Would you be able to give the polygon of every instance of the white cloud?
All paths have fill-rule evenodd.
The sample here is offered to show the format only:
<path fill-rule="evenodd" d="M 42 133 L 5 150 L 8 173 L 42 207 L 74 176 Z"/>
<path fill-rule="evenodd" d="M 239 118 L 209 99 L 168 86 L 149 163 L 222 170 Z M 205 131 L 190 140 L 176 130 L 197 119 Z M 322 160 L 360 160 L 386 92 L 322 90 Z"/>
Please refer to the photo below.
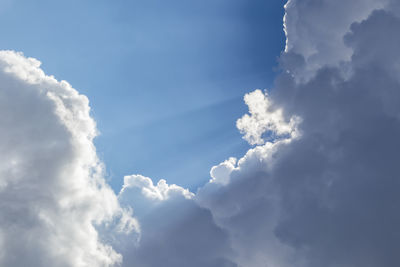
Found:
<path fill-rule="evenodd" d="M 96 134 L 95 123 L 89 113 L 88 99 L 80 94 L 65 81 L 58 82 L 54 77 L 45 75 L 38 60 L 24 57 L 21 53 L 10 51 L 0 51 L 0 129 L 0 203 L 1 208 L 0 225 L 0 266 L 113 266 L 122 260 L 121 256 L 105 243 L 97 229 L 102 224 L 110 223 L 117 218 L 123 218 L 126 224 L 125 230 L 133 230 L 137 223 L 120 207 L 116 196 L 102 178 L 102 166 L 97 157 L 93 141 Z"/>
<path fill-rule="evenodd" d="M 195 194 L 177 185 L 168 185 L 164 179 L 154 185 L 151 179 L 140 175 L 125 176 L 123 188 L 117 198 L 101 178 L 101 168 L 92 141 L 96 134 L 95 125 L 89 114 L 88 101 L 68 84 L 45 75 L 39 68 L 40 62 L 9 51 L 0 53 L 0 111 L 3 115 L 0 119 L 0 137 L 0 211 L 0 265 L 15 266 L 110 266 L 123 260 L 123 266 L 258 267 L 262 266 L 291 267 L 308 267 L 397 266 L 400 261 L 397 249 L 400 237 L 396 234 L 400 218 L 396 204 L 400 202 L 398 174 L 400 170 L 397 160 L 400 156 L 400 88 L 399 71 L 400 21 L 397 1 L 370 0 L 364 1 L 291 0 L 286 7 L 285 25 L 288 39 L 286 51 L 281 58 L 282 73 L 276 81 L 276 86 L 270 95 L 257 90 L 244 96 L 250 112 L 239 120 L 237 126 L 249 143 L 255 145 L 240 159 L 231 158 L 212 168 L 210 181 Z M 138 224 L 130 215 L 133 209 L 141 224 L 141 234 L 139 244 L 132 236 L 114 235 L 114 231 L 138 228 Z M 107 237 L 114 248 L 104 242 Z"/>
<path fill-rule="evenodd" d="M 291 117 L 288 122 L 285 120 L 282 109 L 273 106 L 273 104 L 268 97 L 267 93 L 262 94 L 261 90 L 256 90 L 245 95 L 244 100 L 248 106 L 250 115 L 246 114 L 240 119 L 237 122 L 237 127 L 244 136 L 243 138 L 249 142 L 249 144 L 254 145 L 265 144 L 265 139 L 270 140 L 275 140 L 283 138 L 288 139 L 297 137 L 299 134 L 297 130 L 297 126 L 300 122 L 300 118 L 296 116 Z M 265 137 L 262 135 L 270 135 Z"/>
<path fill-rule="evenodd" d="M 154 185 L 151 179 L 147 177 L 140 175 L 132 175 L 124 177 L 124 184 L 122 189 L 119 195 L 123 195 L 128 188 L 139 188 L 144 196 L 152 200 L 163 201 L 168 199 L 174 196 L 182 196 L 187 199 L 190 199 L 195 195 L 188 190 L 174 184 L 168 185 L 164 179 L 159 180 L 158 185 Z"/>
<path fill-rule="evenodd" d="M 211 168 L 210 175 L 212 178 L 209 183 L 217 183 L 225 185 L 229 183 L 230 175 L 232 171 L 236 169 L 237 159 L 233 157 L 232 157 L 227 160 L 223 162 L 218 165 Z"/>

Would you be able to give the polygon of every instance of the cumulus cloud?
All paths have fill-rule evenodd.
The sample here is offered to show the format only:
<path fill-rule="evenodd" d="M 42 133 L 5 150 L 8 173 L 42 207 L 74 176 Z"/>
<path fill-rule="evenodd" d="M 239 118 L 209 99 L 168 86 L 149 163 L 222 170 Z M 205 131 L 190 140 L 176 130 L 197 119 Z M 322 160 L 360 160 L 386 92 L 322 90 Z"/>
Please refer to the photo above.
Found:
<path fill-rule="evenodd" d="M 141 224 L 141 239 L 139 244 L 132 243 L 130 239 L 120 240 L 116 246 L 124 255 L 123 266 L 141 266 L 145 267 L 160 266 L 170 267 L 181 266 L 206 267 L 237 267 L 230 259 L 233 253 L 226 232 L 216 225 L 209 210 L 202 208 L 193 200 L 194 194 L 176 185 L 169 185 L 162 179 L 155 186 L 151 179 L 140 175 L 125 176 L 125 183 L 123 189 L 119 194 L 119 198 L 122 205 L 140 207 L 134 211 Z"/>
<path fill-rule="evenodd" d="M 317 70 L 325 65 L 338 66 L 345 61 L 349 61 L 352 54 L 352 49 L 344 44 L 343 40 L 343 36 L 354 22 L 359 22 L 365 19 L 373 10 L 386 7 L 388 0 L 363 0 L 343 1 L 321 0 L 289 0 L 285 6 L 286 13 L 284 19 L 284 26 L 286 34 L 286 46 L 285 50 L 286 54 L 295 54 L 301 56 L 296 58 L 291 56 L 287 59 L 285 54 L 281 60 L 291 60 L 291 64 L 285 66 L 286 70 L 290 71 L 294 74 L 297 81 L 307 80 L 313 76 Z"/>
<path fill-rule="evenodd" d="M 286 50 L 279 61 L 283 70 L 277 79 L 275 88 L 268 94 L 256 91 L 245 96 L 245 101 L 249 107 L 249 114 L 238 121 L 238 127 L 253 147 L 239 160 L 232 158 L 212 168 L 210 182 L 203 186 L 190 201 L 211 213 L 215 225 L 226 234 L 233 253 L 225 254 L 230 261 L 238 266 L 255 267 L 264 266 L 295 267 L 310 267 L 397 266 L 400 261 L 397 251 L 400 238 L 396 233 L 400 218 L 398 211 L 400 181 L 398 175 L 400 171 L 397 161 L 400 149 L 398 138 L 400 134 L 400 93 L 399 68 L 400 24 L 397 1 L 322 1 L 292 0 L 286 6 L 285 24 L 288 40 Z M 195 239 L 185 243 L 189 248 L 198 245 Z M 173 257 L 184 258 L 185 254 L 183 250 Z M 204 236 L 213 236 L 211 232 L 202 229 Z M 301 118 L 292 123 L 290 118 Z M 171 233 L 166 228 L 164 234 Z"/>
<path fill-rule="evenodd" d="M 176 195 L 182 196 L 187 199 L 192 198 L 194 194 L 188 190 L 174 184 L 172 185 L 168 185 L 165 180 L 161 179 L 155 186 L 151 179 L 147 177 L 140 175 L 133 175 L 129 176 L 124 176 L 124 184 L 122 189 L 120 193 L 120 197 L 126 194 L 125 191 L 134 188 L 139 188 L 144 196 L 152 200 L 157 201 L 161 201 L 166 200 Z"/>
<path fill-rule="evenodd" d="M 120 218 L 125 225 L 121 228 L 130 231 L 137 226 L 136 221 L 120 207 L 116 196 L 102 178 L 102 166 L 99 161 L 92 141 L 96 134 L 95 123 L 89 114 L 88 98 L 80 94 L 65 81 L 60 82 L 41 71 L 39 60 L 24 57 L 21 53 L 10 51 L 0 51 L 0 129 L 0 211 L 0 266 L 114 266 L 122 261 L 122 257 L 109 245 L 102 241 L 102 237 L 97 228 Z"/>
<path fill-rule="evenodd" d="M 265 143 L 266 135 L 270 135 L 267 138 L 274 141 L 283 137 L 290 138 L 298 136 L 297 127 L 301 119 L 296 116 L 291 117 L 287 123 L 284 117 L 282 109 L 274 107 L 268 97 L 267 93 L 263 94 L 260 89 L 255 91 L 245 95 L 244 100 L 248 106 L 250 115 L 246 114 L 240 119 L 237 122 L 237 127 L 244 136 L 242 137 L 252 145 L 261 144 Z"/>
<path fill-rule="evenodd" d="M 2 113 L 0 139 L 0 198 L 1 202 L 0 235 L 0 266 L 111 266 L 122 262 L 122 266 L 263 267 L 357 267 L 399 266 L 398 245 L 400 241 L 398 233 L 400 193 L 399 167 L 400 149 L 400 52 L 400 13 L 397 1 L 381 0 L 330 1 L 326 0 L 291 0 L 286 4 L 285 26 L 287 45 L 280 59 L 281 72 L 274 88 L 267 93 L 257 90 L 244 96 L 250 112 L 237 121 L 237 126 L 252 147 L 241 159 L 231 158 L 212 168 L 210 181 L 195 193 L 161 179 L 156 185 L 150 178 L 139 175 L 126 176 L 118 198 L 105 183 L 92 141 L 96 133 L 95 124 L 89 115 L 88 101 L 68 84 L 47 76 L 40 70 L 38 61 L 10 51 L 0 52 L 0 109 Z M 114 232 L 139 229 L 138 223 L 131 216 L 132 210 L 140 223 L 140 241 L 135 240 L 135 235 L 119 235 Z"/>
<path fill-rule="evenodd" d="M 279 141 L 269 145 L 269 149 L 262 145 L 250 150 L 230 172 L 227 185 L 206 185 L 196 196 L 200 205 L 209 209 L 220 227 L 227 230 L 237 254 L 235 260 L 241 266 L 371 266 L 397 266 L 400 261 L 397 251 L 400 238 L 396 233 L 400 218 L 398 211 L 400 181 L 398 162 L 400 144 L 397 137 L 400 133 L 399 109 L 400 97 L 399 69 L 400 21 L 394 4 L 383 1 L 364 1 L 356 8 L 348 1 L 298 1 L 289 1 L 286 18 L 288 39 L 287 51 L 282 55 L 283 74 L 278 78 L 270 100 L 288 116 L 299 116 L 303 121 L 298 125 L 301 136 L 286 142 Z M 328 20 L 333 17 L 343 18 L 345 25 L 335 20 Z"/>
<path fill-rule="evenodd" d="M 210 175 L 212 178 L 209 183 L 217 183 L 225 185 L 229 183 L 230 179 L 230 175 L 236 168 L 237 159 L 233 157 L 232 157 L 227 160 L 223 162 L 218 165 L 211 168 Z"/>

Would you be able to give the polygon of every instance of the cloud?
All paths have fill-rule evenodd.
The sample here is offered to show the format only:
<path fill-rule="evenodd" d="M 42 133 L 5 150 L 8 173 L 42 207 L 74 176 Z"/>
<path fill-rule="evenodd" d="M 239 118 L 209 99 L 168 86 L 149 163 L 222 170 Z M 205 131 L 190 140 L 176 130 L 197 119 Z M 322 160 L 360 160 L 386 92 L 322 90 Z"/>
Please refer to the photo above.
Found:
<path fill-rule="evenodd" d="M 253 147 L 239 160 L 232 158 L 212 168 L 210 182 L 200 189 L 193 198 L 195 204 L 211 213 L 214 224 L 226 234 L 233 253 L 227 254 L 227 259 L 238 266 L 254 267 L 265 266 L 293 267 L 382 266 L 396 266 L 400 261 L 397 251 L 400 236 L 395 234 L 400 220 L 396 203 L 400 203 L 398 172 L 400 121 L 400 91 L 399 70 L 400 20 L 396 12 L 395 2 L 373 1 L 354 2 L 342 1 L 290 1 L 287 6 L 286 25 L 288 37 L 288 46 L 281 58 L 282 74 L 277 78 L 275 87 L 268 95 L 258 90 L 245 96 L 245 101 L 249 107 L 249 114 L 238 121 L 238 127 Z M 194 247 L 200 252 L 196 238 L 184 241 L 187 247 Z M 185 258 L 185 249 L 174 255 L 174 260 Z M 214 236 L 206 229 L 201 229 L 203 236 Z M 169 229 L 164 228 L 164 236 L 171 238 Z M 290 118 L 299 118 L 296 124 L 290 122 Z M 341 17 L 339 23 L 333 17 Z M 154 263 L 147 266 L 158 266 Z"/>
<path fill-rule="evenodd" d="M 284 25 L 287 38 L 285 52 L 289 54 L 301 55 L 303 62 L 300 67 L 295 64 L 289 64 L 284 67 L 293 72 L 297 81 L 310 79 L 318 70 L 325 65 L 337 66 L 345 61 L 349 61 L 352 54 L 352 49 L 346 46 L 343 42 L 343 37 L 345 33 L 349 31 L 350 25 L 355 22 L 359 22 L 367 17 L 373 10 L 382 8 L 389 2 L 385 0 L 364 0 L 342 1 L 320 0 L 289 0 L 285 6 L 286 12 L 284 20 Z M 292 56 L 291 60 L 295 60 Z"/>
<path fill-rule="evenodd" d="M 400 181 L 398 176 L 400 152 L 400 89 L 399 70 L 400 22 L 398 1 L 358 0 L 354 1 L 290 0 L 286 5 L 285 28 L 287 36 L 287 47 L 280 59 L 281 73 L 276 80 L 275 87 L 267 93 L 257 90 L 244 96 L 250 112 L 238 120 L 237 126 L 252 147 L 241 159 L 231 158 L 212 168 L 210 181 L 194 193 L 177 185 L 169 185 L 164 179 L 154 184 L 151 179 L 140 175 L 127 175 L 118 197 L 111 191 L 102 178 L 102 164 L 98 161 L 92 140 L 96 134 L 95 124 L 89 115 L 88 101 L 68 84 L 47 76 L 40 70 L 38 61 L 10 51 L 0 52 L 0 109 L 2 113 L 0 139 L 0 202 L 1 208 L 0 229 L 0 266 L 111 266 L 122 262 L 123 266 L 163 266 L 310 267 L 397 266 L 400 261 L 398 254 L 400 216 L 398 210 Z M 140 224 L 140 241 L 136 240 L 139 225 L 131 216 L 132 210 Z M 117 234 L 120 230 L 136 230 L 133 235 Z"/>
<path fill-rule="evenodd" d="M 400 202 L 398 172 L 400 121 L 400 91 L 399 70 L 400 20 L 396 14 L 398 6 L 395 1 L 323 1 L 291 0 L 286 6 L 285 27 L 288 39 L 286 49 L 280 60 L 282 74 L 277 78 L 275 88 L 268 93 L 257 90 L 244 96 L 250 112 L 238 120 L 237 126 L 249 143 L 254 146 L 240 159 L 231 158 L 212 168 L 210 181 L 189 198 L 183 196 L 184 189 L 174 190 L 182 195 L 166 199 L 150 181 L 132 183 L 140 186 L 140 192 L 149 203 L 138 206 L 147 207 L 144 217 L 139 216 L 148 235 L 137 248 L 125 252 L 131 261 L 142 266 L 159 266 L 163 261 L 169 266 L 214 266 L 216 255 L 223 255 L 224 261 L 235 266 L 258 267 L 262 266 L 297 267 L 397 266 L 400 261 L 397 251 L 400 236 L 395 234 L 400 220 L 396 204 Z M 217 243 L 218 247 L 211 254 L 208 249 Z M 150 251 L 161 251 L 160 255 L 149 255 Z M 196 217 L 196 224 L 186 223 Z M 161 188 L 170 188 L 163 181 Z M 128 203 L 143 203 L 142 199 Z M 210 242 L 205 245 L 203 236 Z M 202 257 L 193 257 L 194 252 Z"/>
<path fill-rule="evenodd" d="M 227 160 L 223 162 L 218 165 L 211 168 L 210 175 L 212 178 L 209 183 L 217 183 L 225 185 L 229 183 L 230 177 L 231 172 L 236 168 L 237 159 L 233 157 L 232 157 Z"/>
<path fill-rule="evenodd" d="M 342 9 L 349 8 L 354 4 L 346 1 L 291 1 L 288 6 L 287 27 L 294 27 L 293 34 L 288 30 L 288 48 L 282 57 L 283 72 L 276 81 L 276 86 L 269 97 L 269 102 L 282 109 L 286 117 L 299 116 L 303 121 L 298 125 L 301 136 L 286 142 L 278 141 L 274 143 L 253 148 L 230 170 L 227 185 L 208 184 L 199 191 L 196 197 L 200 205 L 210 210 L 218 225 L 227 231 L 231 239 L 232 246 L 237 253 L 235 260 L 239 266 L 372 266 L 396 266 L 400 261 L 397 251 L 400 236 L 396 234 L 400 219 L 396 203 L 400 203 L 399 188 L 399 155 L 400 113 L 399 48 L 400 20 L 393 5 L 388 7 L 386 2 L 375 1 L 367 5 L 370 10 L 362 14 L 356 9 L 353 14 Z M 332 16 L 341 17 L 343 13 L 347 26 L 339 27 L 328 19 Z M 340 42 L 338 46 L 330 46 L 324 42 Z M 327 52 L 336 47 L 339 51 L 332 54 Z M 325 39 L 327 29 L 334 32 Z M 292 19 L 290 14 L 303 14 Z M 334 14 L 325 16 L 328 9 Z"/>
<path fill-rule="evenodd" d="M 125 195 L 125 191 L 131 188 L 137 188 L 141 189 L 141 192 L 145 197 L 155 201 L 161 201 L 166 200 L 176 195 L 182 196 L 187 199 L 193 198 L 193 194 L 188 190 L 174 184 L 169 186 L 164 179 L 160 180 L 155 187 L 152 181 L 150 178 L 139 175 L 132 175 L 130 176 L 124 176 L 124 184 L 122 189 L 120 195 L 121 196 Z"/>
<path fill-rule="evenodd" d="M 245 95 L 244 100 L 248 106 L 250 115 L 246 114 L 240 119 L 237 122 L 237 127 L 245 137 L 242 137 L 252 145 L 261 144 L 265 144 L 264 135 L 268 134 L 270 135 L 268 139 L 275 140 L 284 137 L 294 137 L 298 136 L 297 127 L 300 121 L 299 117 L 294 116 L 287 122 L 286 122 L 281 109 L 272 107 L 272 104 L 267 96 L 267 93 L 263 94 L 260 89 Z"/>
<path fill-rule="evenodd" d="M 176 185 L 169 185 L 162 179 L 155 186 L 151 179 L 140 175 L 125 176 L 125 184 L 119 195 L 120 204 L 135 207 L 139 206 L 139 209 L 135 209 L 135 214 L 141 223 L 141 239 L 139 245 L 132 243 L 130 239 L 120 240 L 117 246 L 124 256 L 123 266 L 158 266 L 173 267 L 177 266 L 210 267 L 233 267 L 238 266 L 230 260 L 232 252 L 227 234 L 215 224 L 210 211 L 199 206 L 193 199 L 194 194 Z"/>
<path fill-rule="evenodd" d="M 80 94 L 65 81 L 60 82 L 41 71 L 39 60 L 24 57 L 21 53 L 10 51 L 0 51 L 0 129 L 0 215 L 0 266 L 113 266 L 122 260 L 121 255 L 114 251 L 112 247 L 102 241 L 102 236 L 97 227 L 114 222 L 121 218 L 125 224 L 124 229 L 128 231 L 134 230 L 137 223 L 127 212 L 120 207 L 116 196 L 102 178 L 102 165 L 97 158 L 93 140 L 97 133 L 95 123 L 89 114 L 88 98 Z"/>

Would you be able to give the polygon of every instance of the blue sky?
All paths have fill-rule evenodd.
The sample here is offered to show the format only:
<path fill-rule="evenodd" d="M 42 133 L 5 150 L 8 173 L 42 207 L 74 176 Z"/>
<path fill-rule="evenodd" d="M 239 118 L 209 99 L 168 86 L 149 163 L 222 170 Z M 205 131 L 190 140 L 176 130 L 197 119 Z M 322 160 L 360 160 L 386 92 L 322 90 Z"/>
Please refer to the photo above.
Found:
<path fill-rule="evenodd" d="M 399 243 L 400 155 L 400 0 L 289 0 L 283 2 L 267 0 L 148 0 L 144 1 L 92 0 L 54 0 L 50 1 L 0 0 L 0 266 L 27 267 L 98 267 L 154 267 L 277 266 L 281 267 L 400 266 Z M 107 169 L 106 177 L 102 174 L 100 157 Z M 255 88 L 267 88 L 274 91 L 266 94 Z M 94 142 L 96 123 L 101 134 Z M 282 23 L 285 27 L 286 47 L 283 53 L 284 40 Z M 241 135 L 235 127 L 237 118 Z M 278 60 L 281 72 L 275 71 Z"/>
<path fill-rule="evenodd" d="M 242 100 L 244 94 L 256 88 L 270 88 L 275 74 L 276 60 L 284 45 L 284 35 L 282 29 L 283 1 L 214 0 L 194 1 L 181 0 L 101 1 L 74 1 L 3 1 L 0 10 L 0 41 L 2 49 L 13 49 L 43 61 L 43 70 L 59 79 L 65 79 L 90 99 L 93 114 L 101 134 L 95 141 L 100 156 L 106 165 L 110 183 L 117 192 L 121 188 L 123 175 L 139 173 L 157 180 L 163 178 L 193 190 L 208 180 L 210 167 L 233 155 L 239 157 L 247 151 L 248 145 L 241 137 L 235 126 L 235 122 L 247 109 Z"/>

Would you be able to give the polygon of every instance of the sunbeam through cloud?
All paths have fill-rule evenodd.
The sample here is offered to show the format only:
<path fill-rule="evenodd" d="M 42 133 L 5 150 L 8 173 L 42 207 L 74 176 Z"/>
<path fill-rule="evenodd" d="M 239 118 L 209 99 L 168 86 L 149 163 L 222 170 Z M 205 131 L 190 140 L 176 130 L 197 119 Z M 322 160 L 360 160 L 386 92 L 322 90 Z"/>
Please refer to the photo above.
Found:
<path fill-rule="evenodd" d="M 76 90 L 67 82 L 46 74 L 39 60 L 11 50 L 0 50 L 0 267 L 114 267 L 359 267 L 400 266 L 399 242 L 400 168 L 400 5 L 397 0 L 289 0 L 284 7 L 285 12 L 281 29 L 285 33 L 286 42 L 278 59 L 279 70 L 270 84 L 243 92 L 243 104 L 248 110 L 240 113 L 223 113 L 217 106 L 241 110 L 236 101 L 238 92 L 219 90 L 209 102 L 186 107 L 177 112 L 168 109 L 159 118 L 192 118 L 184 110 L 200 111 L 194 116 L 204 121 L 190 126 L 210 124 L 209 128 L 199 129 L 197 134 L 203 138 L 199 146 L 214 146 L 209 157 L 223 155 L 216 152 L 237 137 L 237 142 L 247 141 L 245 150 L 236 149 L 207 168 L 209 175 L 197 181 L 198 168 L 189 168 L 203 165 L 183 158 L 196 150 L 183 151 L 185 145 L 199 140 L 190 135 L 196 130 L 180 129 L 180 135 L 156 136 L 161 122 L 147 113 L 139 120 L 153 122 L 148 135 L 159 155 L 151 159 L 146 151 L 134 150 L 120 156 L 129 159 L 130 154 L 142 155 L 152 170 L 167 165 L 169 170 L 186 170 L 179 173 L 189 177 L 170 181 L 163 176 L 155 177 L 136 171 L 117 178 L 108 176 L 106 164 L 94 141 L 99 132 L 87 97 Z M 200 16 L 206 14 L 219 26 L 229 24 L 234 13 L 246 12 L 244 1 L 235 0 L 230 10 L 224 0 L 217 5 L 207 1 L 204 5 L 176 0 L 195 22 L 197 34 L 202 34 Z M 226 126 L 233 114 L 237 115 L 235 137 Z M 146 12 L 159 8 L 157 0 L 139 6 Z M 130 132 L 136 130 L 125 117 L 121 118 Z M 161 107 L 173 106 L 175 101 L 168 97 Z M 148 47 L 157 50 L 164 44 L 151 43 Z M 172 124 L 169 119 L 162 126 L 167 128 L 182 124 Z M 116 190 L 112 179 L 118 179 L 122 186 Z M 139 43 L 145 41 L 146 36 L 134 35 Z M 170 138 L 173 145 L 167 146 L 163 138 Z M 173 159 L 167 158 L 178 143 Z M 181 36 L 178 28 L 170 36 Z M 208 158 L 203 153 L 195 159 Z M 157 25 L 162 21 L 154 18 Z"/>

